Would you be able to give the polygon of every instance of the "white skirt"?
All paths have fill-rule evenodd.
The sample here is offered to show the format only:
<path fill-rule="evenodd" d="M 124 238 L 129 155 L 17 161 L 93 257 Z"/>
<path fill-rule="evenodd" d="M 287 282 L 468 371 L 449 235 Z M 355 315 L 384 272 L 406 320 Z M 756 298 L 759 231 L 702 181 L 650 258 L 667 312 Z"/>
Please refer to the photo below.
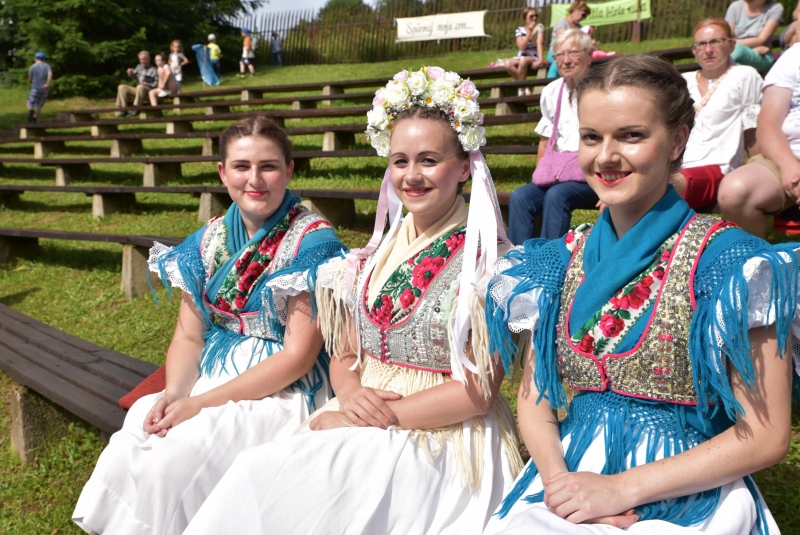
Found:
<path fill-rule="evenodd" d="M 574 524 L 552 513 L 543 503 L 530 504 L 522 500 L 516 502 L 504 519 L 494 515 L 485 530 L 483 535 L 525 535 L 539 533 L 573 535 L 620 535 L 624 534 L 655 535 L 685 535 L 702 533 L 720 535 L 757 535 L 755 502 L 743 479 L 722 486 L 718 507 L 710 517 L 700 524 L 684 527 L 660 520 L 639 521 L 626 530 L 602 524 Z M 602 427 L 599 427 L 577 470 L 600 473 L 605 463 L 605 448 Z M 770 534 L 775 535 L 781 533 L 762 498 L 761 503 Z M 543 490 L 541 475 L 537 475 L 522 496 L 538 493 Z M 637 446 L 637 464 L 644 464 L 647 440 L 644 436 Z M 569 437 L 565 437 L 562 446 L 565 452 L 569 444 Z"/>
<path fill-rule="evenodd" d="M 483 458 L 483 479 L 474 491 L 460 482 L 451 441 L 440 445 L 425 436 L 411 441 L 407 430 L 352 427 L 323 431 L 304 431 L 291 438 L 273 442 L 241 453 L 189 525 L 186 535 L 233 533 L 240 535 L 255 534 L 350 535 L 362 534 L 433 535 L 462 535 L 479 534 L 513 481 L 513 476 L 501 444 L 497 422 L 487 414 Z M 428 440 L 431 451 L 442 450 L 432 462 L 418 441 Z"/>
<path fill-rule="evenodd" d="M 309 416 L 307 394 L 289 387 L 274 395 L 260 400 L 229 402 L 222 406 L 202 409 L 199 414 L 173 428 L 163 438 L 143 432 L 143 422 L 148 412 L 164 392 L 143 397 L 130 408 L 121 430 L 112 435 L 80 497 L 72 518 L 84 531 L 117 535 L 138 534 L 180 534 L 239 453 L 247 448 L 292 435 Z M 235 376 L 222 372 L 214 377 L 200 376 L 190 395 L 198 395 L 227 382 Z M 236 349 L 226 368 L 235 375 L 231 360 L 244 372 L 251 357 L 251 344 L 245 343 Z M 315 393 L 316 408 L 324 405 L 331 396 L 327 378 L 323 372 L 324 385 Z M 265 351 L 262 355 L 278 352 L 280 345 L 274 344 L 270 351 Z"/>

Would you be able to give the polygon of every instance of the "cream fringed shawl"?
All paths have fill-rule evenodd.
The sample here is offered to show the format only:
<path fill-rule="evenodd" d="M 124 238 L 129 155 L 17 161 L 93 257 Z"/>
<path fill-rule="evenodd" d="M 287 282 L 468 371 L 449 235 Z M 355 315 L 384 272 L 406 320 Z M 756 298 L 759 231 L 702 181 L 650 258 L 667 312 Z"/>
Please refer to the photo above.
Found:
<path fill-rule="evenodd" d="M 330 354 L 334 357 L 358 346 L 358 340 L 350 340 L 351 318 L 359 301 L 355 288 L 345 288 L 347 261 L 339 258 L 328 261 L 319 268 L 316 293 L 319 326 Z M 453 206 L 438 222 L 417 236 L 412 214 L 407 215 L 395 236 L 383 238 L 392 240 L 376 260 L 367 289 L 368 302 L 372 302 L 393 272 L 404 262 L 435 240 L 467 223 L 467 208 L 460 195 Z M 446 442 L 451 444 L 462 482 L 473 489 L 477 487 L 483 476 L 486 421 L 484 417 L 477 416 L 468 421 L 437 429 L 413 430 L 410 436 L 432 461 L 439 456 Z M 452 380 L 449 375 L 382 363 L 376 359 L 368 357 L 360 359 L 359 369 L 363 386 L 388 390 L 407 396 Z M 475 361 L 479 369 L 479 383 L 488 396 L 493 369 L 488 349 L 488 337 L 484 314 L 483 292 L 477 292 L 469 314 L 472 322 L 471 344 Z M 519 442 L 513 415 L 507 401 L 499 394 L 492 405 L 491 413 L 499 427 L 499 434 L 514 476 L 521 470 L 523 464 L 518 449 Z M 455 316 L 455 289 L 457 285 L 453 285 L 453 292 L 448 300 L 451 304 L 449 329 Z M 338 410 L 338 400 L 334 399 L 321 410 Z M 506 252 L 507 246 L 498 243 L 498 257 Z"/>

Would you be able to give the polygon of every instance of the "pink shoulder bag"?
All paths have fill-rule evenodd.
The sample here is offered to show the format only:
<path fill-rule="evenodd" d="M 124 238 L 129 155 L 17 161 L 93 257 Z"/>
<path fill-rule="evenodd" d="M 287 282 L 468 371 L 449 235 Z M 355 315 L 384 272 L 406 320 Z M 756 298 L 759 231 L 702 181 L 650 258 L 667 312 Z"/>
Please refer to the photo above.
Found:
<path fill-rule="evenodd" d="M 536 185 L 542 187 L 548 187 L 561 182 L 586 182 L 585 176 L 579 166 L 577 151 L 566 151 L 560 152 L 556 150 L 555 146 L 558 135 L 558 124 L 560 116 L 560 111 L 565 82 L 562 82 L 559 93 L 554 119 L 553 131 L 546 147 L 545 153 L 537 163 L 532 176 L 532 182 Z"/>

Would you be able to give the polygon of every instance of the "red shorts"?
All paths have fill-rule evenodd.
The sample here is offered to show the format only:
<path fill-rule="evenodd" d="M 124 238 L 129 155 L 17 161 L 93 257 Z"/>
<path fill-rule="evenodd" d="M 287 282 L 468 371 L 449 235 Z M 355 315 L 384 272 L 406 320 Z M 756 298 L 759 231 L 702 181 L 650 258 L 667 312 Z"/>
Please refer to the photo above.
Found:
<path fill-rule="evenodd" d="M 683 197 L 692 209 L 698 210 L 707 207 L 713 207 L 716 203 L 719 186 L 724 176 L 719 166 L 715 165 L 708 165 L 699 167 L 685 168 L 680 171 L 686 179 L 686 189 L 683 194 Z"/>

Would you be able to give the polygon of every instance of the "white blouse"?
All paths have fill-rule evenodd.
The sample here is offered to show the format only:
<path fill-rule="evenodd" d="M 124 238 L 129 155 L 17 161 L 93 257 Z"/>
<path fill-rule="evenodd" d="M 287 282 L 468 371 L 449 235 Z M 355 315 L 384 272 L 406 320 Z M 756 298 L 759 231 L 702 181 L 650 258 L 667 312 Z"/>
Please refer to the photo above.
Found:
<path fill-rule="evenodd" d="M 718 165 L 724 175 L 744 164 L 744 130 L 755 128 L 761 104 L 761 92 L 763 81 L 757 71 L 750 66 L 739 65 L 731 67 L 697 117 L 689 138 L 683 160 L 683 168 L 711 165 Z M 682 74 L 687 82 L 691 97 L 697 104 L 702 98 L 698 88 L 697 71 Z"/>
<path fill-rule="evenodd" d="M 556 141 L 556 148 L 559 152 L 566 151 L 577 151 L 580 141 L 577 101 L 577 92 L 574 90 L 570 100 L 569 90 L 565 84 L 562 98 L 558 129 L 558 137 Z M 557 79 L 546 86 L 541 94 L 540 103 L 542 117 L 534 130 L 541 136 L 548 138 L 552 137 L 556 106 L 558 101 L 559 93 L 563 79 Z"/>

